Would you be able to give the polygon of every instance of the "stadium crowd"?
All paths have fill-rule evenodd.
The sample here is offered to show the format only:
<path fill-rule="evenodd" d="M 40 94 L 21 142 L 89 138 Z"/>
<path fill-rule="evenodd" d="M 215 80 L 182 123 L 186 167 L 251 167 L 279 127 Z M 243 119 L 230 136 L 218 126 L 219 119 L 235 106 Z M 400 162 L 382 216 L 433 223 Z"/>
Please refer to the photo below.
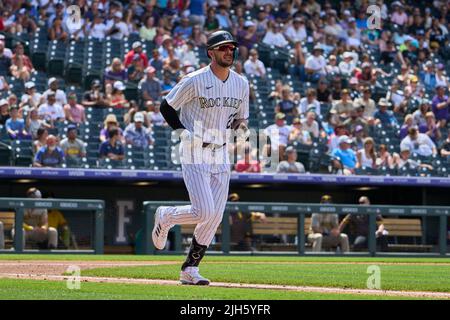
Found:
<path fill-rule="evenodd" d="M 383 1 L 249 0 L 245 1 L 217 0 L 156 1 L 62 0 L 5 0 L 0 2 L 0 123 L 11 140 L 33 140 L 34 166 L 59 166 L 76 162 L 86 156 L 86 144 L 77 135 L 77 129 L 86 123 L 86 108 L 123 109 L 123 121 L 119 121 L 113 112 L 106 115 L 99 137 L 98 158 L 121 162 L 125 157 L 124 145 L 143 149 L 158 142 L 152 132 L 156 126 L 167 126 L 159 111 L 159 103 L 184 75 L 208 63 L 198 58 L 195 49 L 204 50 L 208 34 L 221 29 L 230 31 L 239 43 L 239 55 L 234 67 L 235 71 L 248 78 L 251 84 L 251 108 L 256 108 L 258 97 L 258 81 L 270 81 L 271 91 L 263 98 L 270 103 L 274 120 L 262 128 L 269 137 L 274 129 L 278 132 L 280 161 L 277 172 L 304 173 L 310 164 L 297 161 L 298 150 L 316 148 L 328 154 L 332 172 L 344 174 L 389 172 L 400 169 L 433 172 L 450 162 L 449 98 L 448 59 L 450 20 L 450 1 Z M 124 55 L 114 57 L 99 79 L 94 79 L 80 100 L 76 93 L 59 89 L 59 78 L 50 77 L 46 91 L 38 92 L 32 78 L 35 68 L 21 41 L 15 41 L 11 47 L 7 47 L 7 37 L 25 33 L 31 36 L 39 29 L 47 29 L 49 41 L 67 42 L 88 39 L 123 39 L 133 35 L 140 37 Z M 233 167 L 236 172 L 263 172 L 264 166 L 253 146 L 247 146 L 245 156 Z M 288 53 L 289 60 L 276 77 L 267 59 L 260 56 L 264 47 Z M 21 97 L 11 92 L 10 78 L 20 79 L 25 86 Z M 129 83 L 137 84 L 139 92 L 139 100 L 128 100 L 125 91 Z M 72 16 L 66 9 L 74 3 L 81 9 L 80 23 L 71 23 Z M 378 6 L 381 18 L 374 27 L 367 9 L 370 4 Z M 150 41 L 155 47 L 148 52 L 143 44 Z"/>

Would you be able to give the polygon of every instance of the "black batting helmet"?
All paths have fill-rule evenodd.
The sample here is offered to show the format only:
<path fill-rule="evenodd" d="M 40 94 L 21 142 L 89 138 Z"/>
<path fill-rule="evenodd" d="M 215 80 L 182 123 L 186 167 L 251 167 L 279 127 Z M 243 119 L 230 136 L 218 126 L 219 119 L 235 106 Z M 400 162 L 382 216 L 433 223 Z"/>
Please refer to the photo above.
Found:
<path fill-rule="evenodd" d="M 213 49 L 214 48 L 223 44 L 229 43 L 234 44 L 237 48 L 238 44 L 238 43 L 234 38 L 230 32 L 221 30 L 222 31 L 217 31 L 212 33 L 208 38 L 207 43 L 207 50 Z M 208 58 L 209 56 L 207 52 Z"/>

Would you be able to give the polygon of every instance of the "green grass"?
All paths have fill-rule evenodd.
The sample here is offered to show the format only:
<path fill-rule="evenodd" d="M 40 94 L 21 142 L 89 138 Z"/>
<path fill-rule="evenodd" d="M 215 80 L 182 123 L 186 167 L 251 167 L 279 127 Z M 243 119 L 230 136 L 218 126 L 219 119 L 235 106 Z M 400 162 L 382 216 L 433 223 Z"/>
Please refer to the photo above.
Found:
<path fill-rule="evenodd" d="M 204 261 L 207 262 L 243 262 L 247 261 L 262 262 L 359 262 L 378 263 L 376 262 L 397 263 L 450 263 L 450 258 L 432 258 L 426 257 L 422 258 L 384 257 L 347 257 L 343 256 L 321 257 L 276 256 L 218 256 L 206 255 Z M 83 255 L 71 254 L 0 254 L 0 260 L 56 260 L 79 261 L 183 261 L 186 257 L 182 255 L 91 255 L 87 254 Z"/>
<path fill-rule="evenodd" d="M 274 290 L 205 287 L 185 286 L 165 286 L 155 285 L 133 284 L 91 283 L 81 283 L 80 290 L 68 290 L 64 282 L 30 280 L 0 279 L 0 300 L 14 300 L 21 299 L 44 300 L 101 300 L 105 299 L 110 300 L 231 300 L 276 300 L 280 299 L 287 300 L 293 299 L 314 300 L 323 299 L 344 300 L 377 300 L 381 299 L 385 300 L 410 299 L 410 298 L 365 295 L 343 294 L 329 294 L 301 292 L 293 292 Z"/>
<path fill-rule="evenodd" d="M 367 266 L 376 263 L 360 264 L 288 264 L 266 263 L 251 264 L 227 263 L 212 263 L 204 262 L 201 269 L 203 276 L 218 282 L 268 284 L 329 287 L 352 288 L 367 288 L 367 279 L 371 275 L 367 273 Z M 381 275 L 381 289 L 388 290 L 433 291 L 450 292 L 450 266 L 408 265 L 380 265 Z M 159 266 L 150 266 L 103 268 L 82 271 L 82 275 L 87 276 L 116 277 L 131 278 L 178 280 L 180 265 L 161 265 Z"/>

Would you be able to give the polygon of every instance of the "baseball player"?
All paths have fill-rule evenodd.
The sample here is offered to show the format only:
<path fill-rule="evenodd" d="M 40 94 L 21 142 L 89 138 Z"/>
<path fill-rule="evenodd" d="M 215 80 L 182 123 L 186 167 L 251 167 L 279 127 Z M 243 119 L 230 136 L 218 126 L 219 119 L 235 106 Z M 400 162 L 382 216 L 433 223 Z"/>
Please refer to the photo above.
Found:
<path fill-rule="evenodd" d="M 165 248 L 168 233 L 171 227 L 178 224 L 195 224 L 196 226 L 188 255 L 181 268 L 180 278 L 181 284 L 208 285 L 210 281 L 199 274 L 199 264 L 212 240 L 221 221 L 227 200 L 230 176 L 230 166 L 226 144 L 226 133 L 234 129 L 248 137 L 247 121 L 249 114 L 249 85 L 246 79 L 230 69 L 237 56 L 237 43 L 229 32 L 217 31 L 210 35 L 207 42 L 207 54 L 211 61 L 209 65 L 186 75 L 170 92 L 161 104 L 161 112 L 168 124 L 175 130 L 182 129 L 180 148 L 183 178 L 189 194 L 191 205 L 174 207 L 161 206 L 156 210 L 154 227 L 152 237 L 155 247 L 160 250 Z M 176 112 L 180 110 L 180 117 Z"/>

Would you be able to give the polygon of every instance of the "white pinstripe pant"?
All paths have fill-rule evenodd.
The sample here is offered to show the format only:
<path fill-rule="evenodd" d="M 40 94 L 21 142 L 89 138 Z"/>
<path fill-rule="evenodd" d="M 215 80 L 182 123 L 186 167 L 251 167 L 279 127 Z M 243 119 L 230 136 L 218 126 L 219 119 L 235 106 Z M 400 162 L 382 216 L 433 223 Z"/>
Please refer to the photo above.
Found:
<path fill-rule="evenodd" d="M 168 222 L 171 224 L 196 224 L 194 235 L 198 243 L 202 245 L 209 246 L 222 219 L 228 195 L 230 175 L 230 170 L 220 172 L 216 172 L 212 166 L 222 166 L 220 165 L 190 164 L 182 165 L 183 178 L 188 191 L 191 204 L 186 206 L 167 207 L 163 208 L 168 216 Z"/>

